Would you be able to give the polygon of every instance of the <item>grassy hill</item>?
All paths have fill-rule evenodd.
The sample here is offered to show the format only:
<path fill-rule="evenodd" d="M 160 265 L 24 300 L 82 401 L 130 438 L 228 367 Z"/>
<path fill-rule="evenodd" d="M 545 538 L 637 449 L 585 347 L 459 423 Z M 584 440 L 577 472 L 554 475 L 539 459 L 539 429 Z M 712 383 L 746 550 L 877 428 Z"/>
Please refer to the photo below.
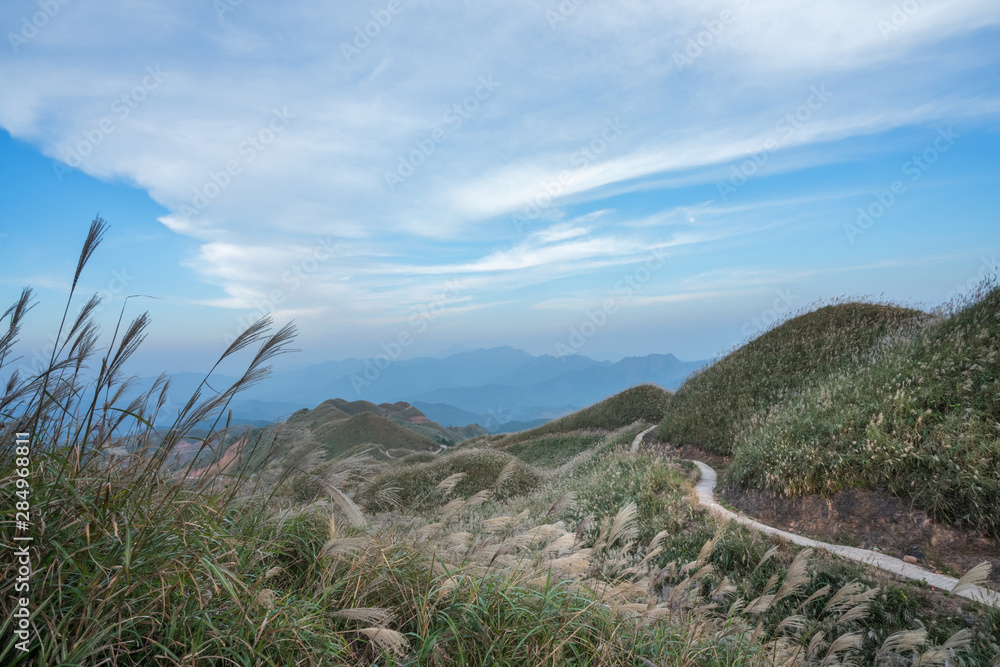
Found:
<path fill-rule="evenodd" d="M 325 443 L 330 444 L 328 433 L 339 432 L 343 427 L 335 427 L 334 423 L 366 414 L 375 415 L 439 445 L 451 446 L 473 437 L 487 434 L 486 430 L 474 424 L 462 427 L 445 427 L 429 419 L 418 409 L 405 402 L 376 404 L 366 401 L 349 401 L 338 398 L 325 401 L 312 410 L 304 409 L 293 413 L 287 421 L 288 425 L 309 428 Z M 373 428 L 372 439 L 363 441 L 395 447 L 394 445 L 375 438 L 380 438 L 395 442 L 403 442 L 402 448 L 410 447 L 409 440 L 398 432 L 381 425 L 375 420 L 368 420 Z M 356 421 L 351 430 L 355 430 L 362 423 Z M 350 448 L 346 444 L 339 450 L 344 451 Z"/>
<path fill-rule="evenodd" d="M 741 431 L 748 427 L 753 418 L 793 395 L 807 385 L 859 362 L 883 339 L 926 315 L 919 311 L 882 304 L 854 303 L 836 303 L 795 317 L 734 351 L 691 378 L 671 396 L 658 432 L 660 439 L 679 444 L 692 444 L 712 452 L 727 455 L 732 453 Z"/>
<path fill-rule="evenodd" d="M 356 413 L 349 413 L 342 410 L 337 407 L 334 401 L 325 401 L 312 410 L 303 409 L 298 411 L 289 416 L 287 423 L 311 428 L 334 421 L 346 419 Z"/>
<path fill-rule="evenodd" d="M 616 429 L 640 420 L 650 423 L 655 423 L 663 419 L 670 393 L 656 385 L 644 384 L 626 390 L 587 408 L 555 420 L 533 429 L 509 435 L 501 442 L 508 444 L 526 441 L 543 435 L 561 433 L 587 428 Z"/>
<path fill-rule="evenodd" d="M 748 426 L 738 445 L 727 477 L 736 484 L 794 494 L 825 493 L 848 487 L 872 488 L 885 487 L 945 522 L 959 521 L 1000 537 L 1000 418 L 1000 288 L 985 286 L 981 291 L 937 318 L 928 319 L 921 328 L 881 348 L 873 357 L 851 365 L 835 375 L 815 379 L 802 393 L 789 395 L 765 417 Z"/>
<path fill-rule="evenodd" d="M 314 436 L 324 447 L 330 457 L 341 456 L 359 445 L 376 444 L 387 450 L 401 449 L 419 451 L 436 451 L 439 447 L 438 443 L 412 430 L 401 426 L 381 416 L 368 412 L 363 412 L 343 420 L 338 420 L 319 425 L 312 430 Z"/>
<path fill-rule="evenodd" d="M 386 409 L 368 401 L 360 400 L 351 402 L 344 399 L 336 398 L 325 402 L 338 409 L 348 415 L 353 416 L 364 413 L 371 413 L 385 416 Z"/>

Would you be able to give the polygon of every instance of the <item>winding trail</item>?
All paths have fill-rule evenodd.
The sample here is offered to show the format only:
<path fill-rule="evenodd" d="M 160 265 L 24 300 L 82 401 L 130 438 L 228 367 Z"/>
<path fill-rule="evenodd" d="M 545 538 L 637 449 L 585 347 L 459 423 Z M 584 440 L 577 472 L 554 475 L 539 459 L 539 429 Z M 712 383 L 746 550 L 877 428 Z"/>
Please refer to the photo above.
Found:
<path fill-rule="evenodd" d="M 634 439 L 629 450 L 631 454 L 636 454 L 640 446 L 645 435 L 656 428 L 656 425 L 653 425 L 637 434 Z"/>
<path fill-rule="evenodd" d="M 958 583 L 958 579 L 935 573 L 893 557 L 880 553 L 858 548 L 827 543 L 777 529 L 758 522 L 744 515 L 734 513 L 717 502 L 714 495 L 714 489 L 717 483 L 717 475 L 714 469 L 701 461 L 692 460 L 701 472 L 701 478 L 695 487 L 699 502 L 707 508 L 711 514 L 722 520 L 732 520 L 772 536 L 779 537 L 801 546 L 817 548 L 913 580 L 923 581 L 931 586 L 1000 609 L 1000 593 L 981 586 L 971 586 L 957 592 L 953 590 Z M 647 429 L 638 435 L 632 445 L 631 452 L 636 452 L 642 437 L 651 429 Z"/>

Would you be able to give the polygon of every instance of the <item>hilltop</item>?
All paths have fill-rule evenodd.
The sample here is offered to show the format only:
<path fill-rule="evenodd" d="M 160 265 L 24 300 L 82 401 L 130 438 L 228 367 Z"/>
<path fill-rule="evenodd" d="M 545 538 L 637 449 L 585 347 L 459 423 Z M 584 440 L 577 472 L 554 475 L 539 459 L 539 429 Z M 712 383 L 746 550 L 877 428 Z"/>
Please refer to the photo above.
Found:
<path fill-rule="evenodd" d="M 386 460 L 417 452 L 434 452 L 489 433 L 475 423 L 460 427 L 445 427 L 429 419 L 419 410 L 404 402 L 377 404 L 365 401 L 347 401 L 343 399 L 329 399 L 310 409 L 297 410 L 285 420 L 257 426 L 235 425 L 223 434 L 217 434 L 204 446 L 202 439 L 207 433 L 202 429 L 194 429 L 191 437 L 179 441 L 173 445 L 166 463 L 172 470 L 181 470 L 193 466 L 192 476 L 217 466 L 230 473 L 240 470 L 257 470 L 268 461 L 273 465 L 294 460 L 308 453 L 321 452 L 324 460 L 329 461 L 363 453 L 377 459 Z M 197 454 L 197 463 L 191 462 Z"/>
<path fill-rule="evenodd" d="M 687 380 L 671 398 L 658 432 L 659 437 L 665 441 L 694 445 L 711 452 L 730 455 L 738 445 L 740 435 L 757 415 L 763 415 L 773 406 L 792 396 L 804 386 L 830 376 L 862 360 L 881 340 L 926 317 L 921 311 L 884 304 L 849 302 L 828 305 L 795 316 L 721 358 Z"/>
<path fill-rule="evenodd" d="M 835 374 L 817 374 L 797 392 L 789 392 L 767 412 L 745 421 L 726 480 L 741 487 L 766 489 L 788 495 L 829 494 L 844 489 L 886 489 L 892 494 L 906 499 L 941 522 L 962 524 L 1000 537 L 1000 437 L 1000 288 L 986 284 L 978 292 L 874 347 L 869 353 L 850 360 Z"/>
<path fill-rule="evenodd" d="M 343 399 L 330 399 L 310 410 L 304 409 L 293 413 L 286 422 L 288 426 L 307 428 L 316 440 L 322 444 L 330 457 L 342 456 L 362 445 L 372 445 L 380 451 L 437 451 L 443 446 L 452 446 L 469 438 L 487 434 L 486 430 L 473 424 L 463 427 L 444 427 L 430 420 L 419 410 L 405 402 L 376 404 L 366 401 L 347 401 Z"/>
<path fill-rule="evenodd" d="M 668 391 L 655 385 L 644 384 L 623 391 L 598 403 L 553 421 L 528 430 L 512 434 L 501 441 L 505 444 L 521 442 L 549 434 L 572 432 L 576 430 L 592 428 L 613 430 L 640 421 L 655 423 L 663 419 L 670 395 Z"/>

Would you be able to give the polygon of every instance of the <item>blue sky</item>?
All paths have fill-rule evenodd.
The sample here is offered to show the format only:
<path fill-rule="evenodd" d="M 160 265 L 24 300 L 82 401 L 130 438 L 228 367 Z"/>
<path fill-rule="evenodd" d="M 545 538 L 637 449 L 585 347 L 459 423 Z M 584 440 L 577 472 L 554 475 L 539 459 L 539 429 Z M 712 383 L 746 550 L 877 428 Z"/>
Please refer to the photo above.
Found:
<path fill-rule="evenodd" d="M 265 311 L 300 326 L 298 363 L 377 354 L 398 344 L 403 357 L 440 352 L 452 346 L 515 345 L 536 354 L 575 352 L 601 358 L 670 351 L 685 359 L 712 357 L 773 320 L 821 299 L 868 294 L 930 309 L 994 268 L 1000 241 L 1000 133 L 1000 15 L 993 0 L 615 2 L 586 1 L 264 3 L 253 0 L 113 2 L 16 0 L 0 7 L 0 173 L 5 205 L 0 212 L 0 296 L 11 302 L 24 284 L 35 287 L 40 303 L 23 335 L 27 359 L 44 346 L 64 301 L 80 242 L 97 212 L 112 225 L 82 287 L 105 295 L 104 323 L 148 309 L 155 320 L 137 371 L 201 369 L 242 325 Z"/>

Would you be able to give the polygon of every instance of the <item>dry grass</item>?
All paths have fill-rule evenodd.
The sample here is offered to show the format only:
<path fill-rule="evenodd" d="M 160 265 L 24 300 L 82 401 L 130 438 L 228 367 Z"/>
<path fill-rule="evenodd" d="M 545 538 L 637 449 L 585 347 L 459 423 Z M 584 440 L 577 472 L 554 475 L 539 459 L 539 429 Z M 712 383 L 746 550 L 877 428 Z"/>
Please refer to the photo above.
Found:
<path fill-rule="evenodd" d="M 1000 290 L 987 282 L 975 293 L 915 327 L 882 342 L 869 355 L 829 376 L 819 377 L 769 410 L 761 411 L 745 422 L 727 478 L 738 484 L 792 494 L 825 493 L 844 488 L 886 488 L 947 523 L 959 522 L 1000 536 L 1000 455 Z"/>
<path fill-rule="evenodd" d="M 739 447 L 741 433 L 752 419 L 797 394 L 802 388 L 819 379 L 836 373 L 847 365 L 863 360 L 880 341 L 922 316 L 921 312 L 886 304 L 877 304 L 843 301 L 802 312 L 721 358 L 713 364 L 690 378 L 670 399 L 658 433 L 661 440 L 694 445 L 711 452 L 728 455 Z"/>

